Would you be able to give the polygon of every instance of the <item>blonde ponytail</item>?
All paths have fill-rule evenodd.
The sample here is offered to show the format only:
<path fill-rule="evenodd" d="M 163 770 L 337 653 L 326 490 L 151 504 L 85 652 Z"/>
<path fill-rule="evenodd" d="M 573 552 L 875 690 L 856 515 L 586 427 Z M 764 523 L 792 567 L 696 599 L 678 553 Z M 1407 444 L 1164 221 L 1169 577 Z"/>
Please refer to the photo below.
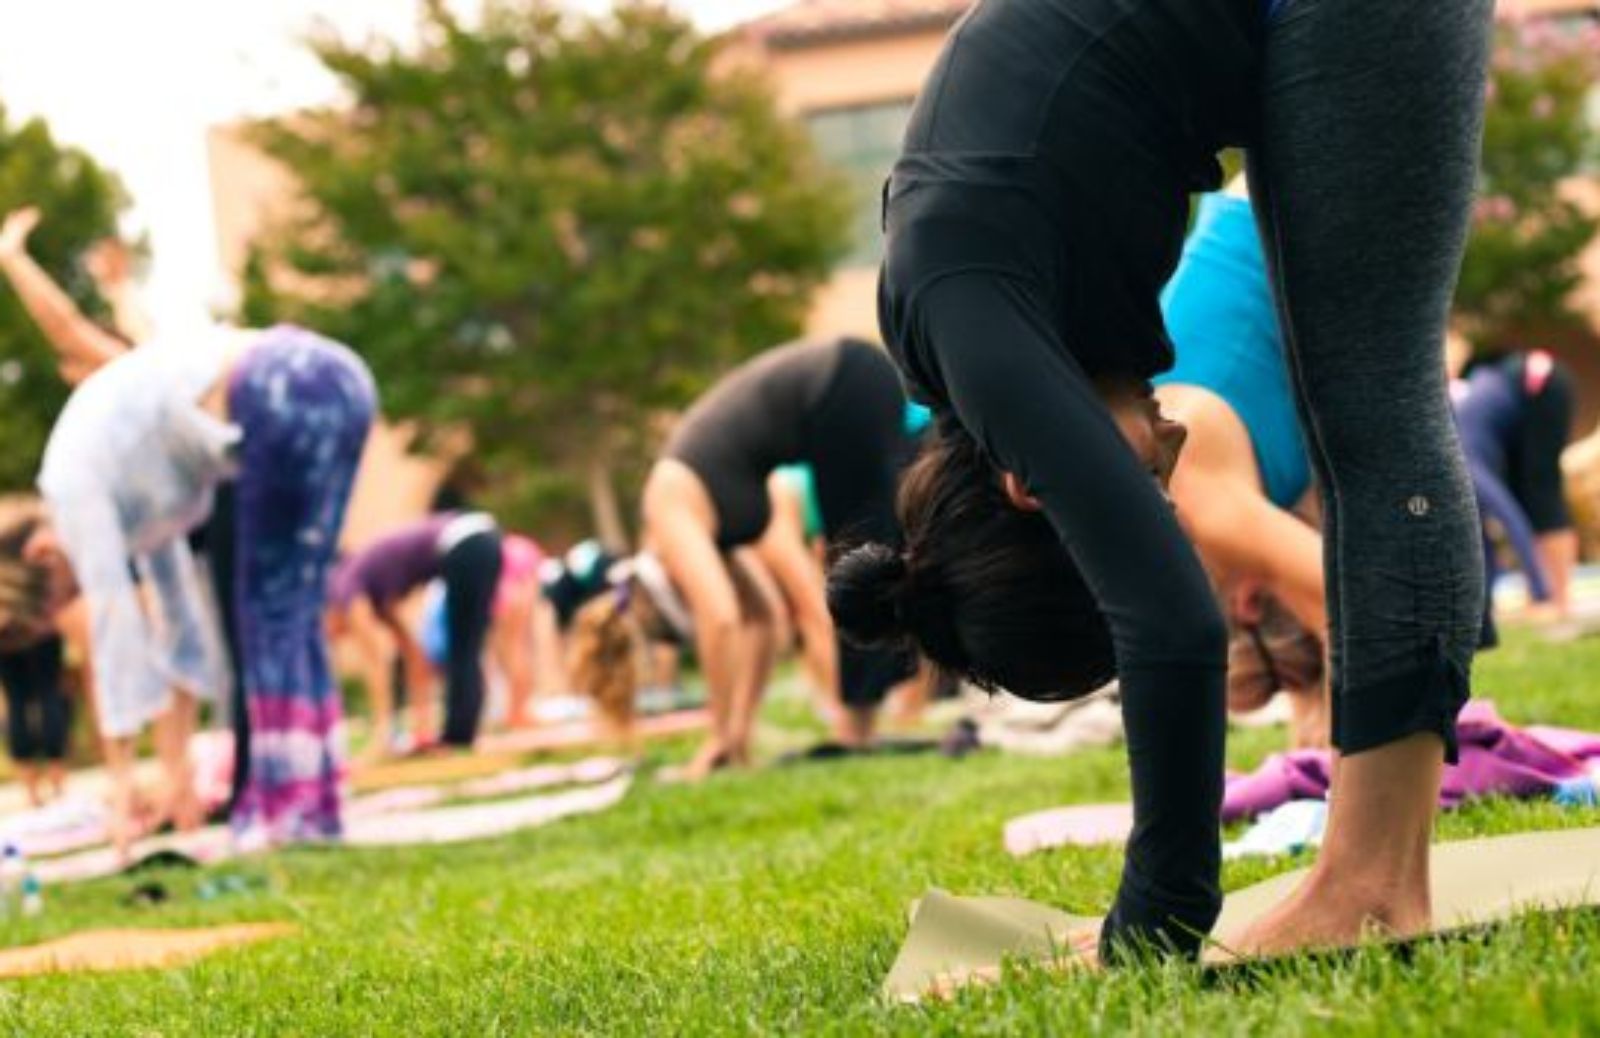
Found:
<path fill-rule="evenodd" d="M 635 715 L 635 697 L 638 685 L 640 632 L 628 609 L 608 594 L 589 602 L 575 616 L 571 636 L 571 671 L 577 690 L 591 699 L 615 736 L 625 742 L 632 741 Z"/>

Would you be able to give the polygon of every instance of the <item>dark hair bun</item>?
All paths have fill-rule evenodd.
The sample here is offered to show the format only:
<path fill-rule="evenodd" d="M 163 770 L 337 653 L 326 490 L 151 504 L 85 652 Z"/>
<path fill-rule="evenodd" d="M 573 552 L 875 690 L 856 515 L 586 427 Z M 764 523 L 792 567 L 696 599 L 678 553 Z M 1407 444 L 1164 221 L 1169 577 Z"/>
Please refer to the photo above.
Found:
<path fill-rule="evenodd" d="M 828 606 L 840 634 L 850 643 L 863 647 L 887 646 L 903 642 L 907 636 L 901 605 L 908 573 L 906 562 L 898 551 L 882 543 L 868 543 L 846 553 L 836 560 L 829 571 L 827 585 Z"/>

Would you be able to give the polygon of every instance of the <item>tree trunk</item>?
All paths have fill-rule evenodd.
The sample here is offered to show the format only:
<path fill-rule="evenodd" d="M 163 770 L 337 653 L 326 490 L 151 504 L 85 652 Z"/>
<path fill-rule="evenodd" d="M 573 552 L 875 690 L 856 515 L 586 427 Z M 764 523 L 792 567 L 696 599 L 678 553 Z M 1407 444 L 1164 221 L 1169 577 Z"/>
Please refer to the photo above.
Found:
<path fill-rule="evenodd" d="M 608 458 L 602 455 L 590 460 L 588 475 L 588 488 L 591 510 L 597 537 L 608 550 L 620 555 L 631 551 L 627 527 L 624 521 Z"/>

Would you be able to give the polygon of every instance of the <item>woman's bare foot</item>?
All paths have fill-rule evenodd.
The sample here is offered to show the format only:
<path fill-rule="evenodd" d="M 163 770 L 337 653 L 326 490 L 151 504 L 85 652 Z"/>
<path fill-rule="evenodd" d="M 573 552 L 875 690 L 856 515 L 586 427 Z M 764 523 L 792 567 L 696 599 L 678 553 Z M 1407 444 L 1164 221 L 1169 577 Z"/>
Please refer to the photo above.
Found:
<path fill-rule="evenodd" d="M 1310 949 L 1353 946 L 1364 941 L 1402 939 L 1427 932 L 1431 926 L 1431 913 L 1426 891 L 1383 890 L 1353 886 L 1320 870 L 1313 872 L 1290 897 L 1241 933 L 1219 935 L 1217 948 L 1206 956 L 1213 961 L 1225 961 L 1236 956 L 1267 957 Z"/>
<path fill-rule="evenodd" d="M 1372 750 L 1335 759 L 1328 830 L 1318 861 L 1305 881 L 1288 899 L 1241 933 L 1217 935 L 1224 954 L 1275 955 L 1310 948 L 1351 945 L 1369 937 L 1406 938 L 1431 928 L 1429 849 L 1443 764 L 1443 743 L 1435 734 L 1418 734 Z"/>
<path fill-rule="evenodd" d="M 681 780 L 689 782 L 702 781 L 717 771 L 723 770 L 738 763 L 732 749 L 720 740 L 712 738 L 705 741 L 695 755 L 678 773 Z"/>
<path fill-rule="evenodd" d="M 851 749 L 865 749 L 871 746 L 875 740 L 876 730 L 876 708 L 847 706 L 841 709 L 833 730 L 834 740 L 840 744 Z"/>

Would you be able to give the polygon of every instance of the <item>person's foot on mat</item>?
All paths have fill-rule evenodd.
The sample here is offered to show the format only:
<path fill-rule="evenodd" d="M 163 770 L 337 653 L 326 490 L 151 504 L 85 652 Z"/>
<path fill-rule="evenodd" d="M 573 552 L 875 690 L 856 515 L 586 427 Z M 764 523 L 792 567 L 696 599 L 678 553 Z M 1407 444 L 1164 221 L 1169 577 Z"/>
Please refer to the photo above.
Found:
<path fill-rule="evenodd" d="M 665 768 L 657 773 L 658 781 L 670 784 L 697 783 L 705 780 L 715 773 L 736 766 L 732 752 L 719 741 L 713 739 L 705 742 L 690 761 L 682 766 Z"/>
<path fill-rule="evenodd" d="M 1222 963 L 1242 958 L 1265 958 L 1305 951 L 1352 947 L 1367 941 L 1388 941 L 1417 937 L 1431 929 L 1431 911 L 1427 902 L 1331 879 L 1324 873 L 1313 872 L 1289 898 L 1238 934 L 1221 934 L 1206 954 L 1206 961 Z"/>

